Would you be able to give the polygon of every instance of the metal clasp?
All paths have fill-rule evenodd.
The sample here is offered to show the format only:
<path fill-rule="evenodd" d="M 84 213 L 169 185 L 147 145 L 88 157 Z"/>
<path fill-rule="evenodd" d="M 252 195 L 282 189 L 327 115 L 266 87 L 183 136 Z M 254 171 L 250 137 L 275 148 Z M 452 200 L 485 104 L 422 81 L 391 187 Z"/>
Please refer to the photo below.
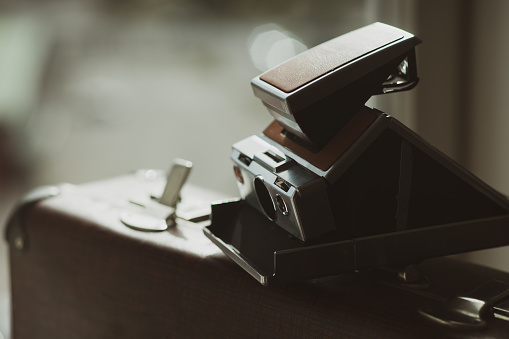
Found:
<path fill-rule="evenodd" d="M 142 231 L 163 231 L 176 224 L 177 210 L 177 205 L 180 200 L 180 194 L 181 190 L 188 178 L 192 167 L 192 162 L 181 159 L 175 159 L 171 169 L 167 177 L 167 183 L 161 197 L 150 203 L 143 212 L 125 212 L 121 214 L 120 218 L 123 224 L 131 228 Z"/>

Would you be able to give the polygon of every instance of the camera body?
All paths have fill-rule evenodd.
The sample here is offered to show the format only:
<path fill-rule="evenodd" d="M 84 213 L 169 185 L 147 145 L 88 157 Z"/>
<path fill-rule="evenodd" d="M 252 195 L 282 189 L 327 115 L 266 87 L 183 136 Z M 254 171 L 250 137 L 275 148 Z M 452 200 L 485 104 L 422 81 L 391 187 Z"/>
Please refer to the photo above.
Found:
<path fill-rule="evenodd" d="M 325 179 L 302 166 L 293 158 L 289 157 L 279 145 L 262 134 L 261 136 L 252 136 L 233 145 L 232 159 L 234 163 L 234 170 L 241 198 L 265 215 L 270 220 L 294 236 L 304 241 L 321 235 L 335 229 L 334 219 L 328 197 L 328 185 Z"/>
<path fill-rule="evenodd" d="M 253 79 L 251 83 L 256 97 L 260 98 L 275 120 L 261 135 L 247 138 L 233 145 L 232 160 L 241 198 L 289 233 L 303 241 L 315 238 L 341 227 L 336 223 L 331 202 L 335 200 L 333 186 L 343 165 L 336 162 L 355 141 L 380 115 L 363 108 L 363 104 L 372 94 L 394 91 L 397 76 L 399 90 L 412 88 L 418 82 L 413 47 L 421 41 L 411 34 L 387 25 L 375 23 L 322 44 Z M 405 74 L 397 68 L 405 62 Z"/>
<path fill-rule="evenodd" d="M 509 200 L 460 166 L 390 115 L 364 105 L 370 96 L 412 89 L 418 82 L 414 47 L 422 41 L 409 33 L 381 23 L 376 23 L 343 35 L 309 50 L 262 74 L 251 81 L 254 92 L 274 118 L 264 131 L 234 144 L 231 157 L 241 199 L 212 204 L 212 223 L 203 232 L 232 259 L 263 285 L 278 284 L 383 266 L 408 265 L 424 259 L 509 244 Z"/>

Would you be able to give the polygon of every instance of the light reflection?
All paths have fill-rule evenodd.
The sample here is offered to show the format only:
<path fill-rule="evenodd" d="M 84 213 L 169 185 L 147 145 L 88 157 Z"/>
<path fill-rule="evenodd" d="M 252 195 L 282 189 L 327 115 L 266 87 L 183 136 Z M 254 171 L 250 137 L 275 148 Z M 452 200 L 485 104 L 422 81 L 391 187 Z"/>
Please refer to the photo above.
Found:
<path fill-rule="evenodd" d="M 274 24 L 269 24 L 260 26 L 253 30 L 253 32 L 249 47 L 251 59 L 256 68 L 257 68 L 261 71 L 265 71 L 291 58 L 300 53 L 304 52 L 307 48 L 297 37 Z"/>

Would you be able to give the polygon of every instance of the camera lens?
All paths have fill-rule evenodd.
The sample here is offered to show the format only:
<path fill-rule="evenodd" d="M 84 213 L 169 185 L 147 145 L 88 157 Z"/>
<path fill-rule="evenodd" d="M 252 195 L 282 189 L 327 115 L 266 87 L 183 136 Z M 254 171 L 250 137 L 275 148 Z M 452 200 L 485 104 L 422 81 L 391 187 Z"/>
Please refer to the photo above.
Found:
<path fill-rule="evenodd" d="M 259 204 L 269 219 L 273 221 L 276 219 L 276 211 L 274 203 L 270 194 L 266 186 L 262 177 L 261 176 L 257 176 L 254 181 L 254 185 Z"/>

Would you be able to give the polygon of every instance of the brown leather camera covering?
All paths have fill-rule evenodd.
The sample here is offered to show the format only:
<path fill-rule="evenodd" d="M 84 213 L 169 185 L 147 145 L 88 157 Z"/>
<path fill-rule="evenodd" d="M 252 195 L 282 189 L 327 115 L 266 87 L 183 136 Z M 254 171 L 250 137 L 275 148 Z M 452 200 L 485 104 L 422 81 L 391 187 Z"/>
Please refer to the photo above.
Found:
<path fill-rule="evenodd" d="M 321 150 L 316 153 L 287 137 L 282 133 L 284 129 L 275 119 L 264 131 L 263 134 L 280 144 L 318 168 L 324 171 L 331 167 L 334 163 L 366 130 L 375 120 L 380 114 L 364 106 L 363 108 L 356 112 L 349 122 L 343 126 L 340 130 Z"/>
<path fill-rule="evenodd" d="M 365 54 L 380 48 L 401 38 L 401 33 L 388 29 L 382 29 L 378 26 L 367 26 L 328 41 L 300 54 L 284 63 L 268 71 L 260 76 L 260 79 L 285 92 L 291 92 L 319 77 L 328 73 L 350 61 L 354 60 Z"/>
<path fill-rule="evenodd" d="M 431 260 L 420 266 L 433 283 L 430 289 L 416 292 L 378 283 L 375 279 L 354 273 L 336 277 L 276 287 L 264 287 L 229 259 L 205 237 L 198 226 L 180 225 L 166 232 L 155 233 L 135 231 L 124 226 L 118 218 L 123 205 L 131 197 L 153 193 L 149 183 L 136 180 L 132 177 L 123 177 L 80 187 L 36 204 L 24 214 L 24 225 L 30 244 L 23 252 L 11 246 L 10 255 L 14 339 L 97 338 L 327 338 L 440 338 L 444 337 L 503 338 L 509 333 L 509 323 L 498 319 L 490 320 L 487 330 L 470 332 L 445 330 L 429 323 L 418 315 L 419 307 L 471 290 L 494 278 L 509 281 L 509 274 L 448 259 Z"/>

